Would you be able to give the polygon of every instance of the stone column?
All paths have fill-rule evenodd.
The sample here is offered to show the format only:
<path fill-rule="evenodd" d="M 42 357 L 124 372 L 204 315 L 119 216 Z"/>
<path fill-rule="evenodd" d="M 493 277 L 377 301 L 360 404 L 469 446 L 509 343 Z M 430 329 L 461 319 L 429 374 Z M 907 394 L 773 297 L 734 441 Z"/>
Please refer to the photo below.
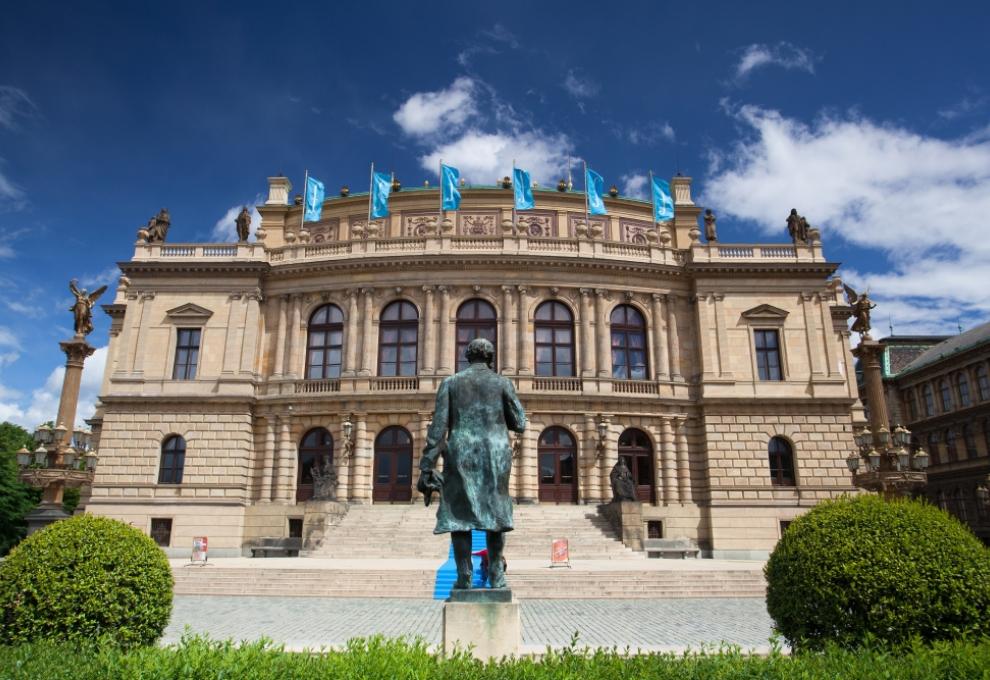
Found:
<path fill-rule="evenodd" d="M 518 375 L 533 375 L 532 363 L 533 357 L 533 334 L 529 331 L 528 318 L 529 299 L 528 294 L 528 286 L 517 286 L 519 297 L 517 315 L 518 329 Z"/>
<path fill-rule="evenodd" d="M 604 317 L 605 300 L 608 294 L 606 289 L 595 289 L 595 318 L 597 345 L 597 371 L 599 377 L 611 377 L 611 341 L 609 327 Z"/>
<path fill-rule="evenodd" d="M 374 288 L 363 288 L 361 291 L 363 295 L 362 341 L 360 376 L 370 376 L 372 373 L 372 368 L 377 352 L 377 344 L 376 339 L 372 337 L 373 329 L 372 323 Z"/>
<path fill-rule="evenodd" d="M 273 377 L 279 378 L 283 376 L 286 345 L 286 332 L 288 324 L 288 295 L 281 295 L 277 297 L 279 302 L 278 317 L 278 324 L 276 338 L 276 344 L 274 348 L 274 358 Z"/>
<path fill-rule="evenodd" d="M 881 449 L 875 434 L 880 430 L 881 426 L 889 429 L 889 419 L 883 385 L 881 367 L 881 359 L 883 352 L 883 347 L 880 342 L 875 341 L 867 335 L 862 338 L 858 346 L 853 350 L 853 354 L 861 360 L 867 395 L 869 416 L 869 426 L 874 436 L 877 449 Z M 935 393 L 937 398 L 938 391 L 936 388 Z"/>
<path fill-rule="evenodd" d="M 526 454 L 526 444 L 524 435 L 520 435 L 515 433 L 510 433 L 510 441 L 513 446 L 518 440 L 518 454 L 514 454 L 512 462 L 511 479 L 514 492 L 514 497 L 517 502 L 526 497 L 526 491 L 524 462 Z"/>
<path fill-rule="evenodd" d="M 503 295 L 503 308 L 500 317 L 502 327 L 501 346 L 502 350 L 501 366 L 503 374 L 513 374 L 516 369 L 516 337 L 512 323 L 512 309 L 513 287 L 504 284 L 501 288 Z"/>
<path fill-rule="evenodd" d="M 583 460 L 579 460 L 580 466 L 582 487 L 580 495 L 582 502 L 586 503 L 602 499 L 602 490 L 600 486 L 600 477 L 598 469 L 597 452 L 597 430 L 594 417 L 590 414 L 586 414 L 584 418 L 584 432 L 582 438 L 582 456 Z"/>
<path fill-rule="evenodd" d="M 681 502 L 677 484 L 677 471 L 676 452 L 674 442 L 674 434 L 671 419 L 664 416 L 661 420 L 661 437 L 660 441 L 662 474 L 663 505 Z"/>
<path fill-rule="evenodd" d="M 373 443 L 368 437 L 366 414 L 358 415 L 354 424 L 355 444 L 354 470 L 352 496 L 358 503 L 372 503 L 373 460 Z"/>
<path fill-rule="evenodd" d="M 437 359 L 438 374 L 445 375 L 450 375 L 452 372 L 452 366 L 457 364 L 452 362 L 449 340 L 449 336 L 451 331 L 450 316 L 450 289 L 446 286 L 438 286 L 440 297 L 439 342 L 439 355 Z"/>
<path fill-rule="evenodd" d="M 294 491 L 293 476 L 294 465 L 290 426 L 291 416 L 282 416 L 280 420 L 279 447 L 279 464 L 277 501 L 282 504 L 292 504 L 293 500 L 292 496 Z"/>
<path fill-rule="evenodd" d="M 60 342 L 60 347 L 66 356 L 66 362 L 56 424 L 63 424 L 68 430 L 63 438 L 66 443 L 71 439 L 71 433 L 74 428 L 83 368 L 85 359 L 95 353 L 95 348 L 88 344 L 84 337 L 78 335 L 68 341 Z"/>
<path fill-rule="evenodd" d="M 679 334 L 677 324 L 677 320 L 676 307 L 677 297 L 672 295 L 667 295 L 667 329 L 669 372 L 671 380 L 679 381 L 683 380 L 680 370 L 680 357 Z"/>
<path fill-rule="evenodd" d="M 342 371 L 343 377 L 351 377 L 355 376 L 357 372 L 359 339 L 358 334 L 358 304 L 357 302 L 358 290 L 352 289 L 347 291 L 348 306 L 345 345 L 345 365 Z"/>
<path fill-rule="evenodd" d="M 247 306 L 240 360 L 240 373 L 253 374 L 256 368 L 257 352 L 259 336 L 262 332 L 259 324 L 260 312 L 261 291 L 256 289 L 247 294 Z"/>
<path fill-rule="evenodd" d="M 135 350 L 133 366 L 134 377 L 143 377 L 146 363 L 150 357 L 150 353 L 142 349 L 147 340 L 151 319 L 151 309 L 155 296 L 154 292 L 144 292 L 140 294 L 141 306 L 140 319 L 134 343 Z M 201 356 L 197 369 L 197 377 L 199 377 L 203 363 Z M 170 367 L 166 365 L 166 375 L 171 378 Z M 70 424 L 66 424 L 66 426 L 71 428 Z"/>
<path fill-rule="evenodd" d="M 665 296 L 658 294 L 651 295 L 652 303 L 652 338 L 654 354 L 654 380 L 664 380 L 669 379 L 667 349 L 662 329 L 664 323 L 663 306 L 663 300 Z"/>
<path fill-rule="evenodd" d="M 691 477 L 690 462 L 687 435 L 687 419 L 677 419 L 676 444 L 678 489 L 681 504 L 692 502 L 693 496 L 691 486 Z"/>
<path fill-rule="evenodd" d="M 723 316 L 724 310 L 724 294 L 718 293 L 713 294 L 713 310 L 715 330 L 715 357 L 717 361 L 718 371 L 719 376 L 731 376 L 732 372 L 726 369 L 726 362 L 729 351 L 724 320 Z"/>
<path fill-rule="evenodd" d="M 237 370 L 240 357 L 238 351 L 239 347 L 238 338 L 241 321 L 239 312 L 241 305 L 242 293 L 233 293 L 228 296 L 228 311 L 225 332 L 225 342 L 221 373 L 227 375 L 231 375 Z"/>
<path fill-rule="evenodd" d="M 829 378 L 840 378 L 841 374 L 839 370 L 839 365 L 841 353 L 837 356 L 832 353 L 837 350 L 835 340 L 836 336 L 832 330 L 833 326 L 829 302 L 818 295 L 821 326 L 820 325 L 822 343 L 825 353 L 825 365 Z"/>
<path fill-rule="evenodd" d="M 579 288 L 580 298 L 581 332 L 581 377 L 594 377 L 596 373 L 594 348 L 595 342 L 592 326 L 592 307 L 591 298 L 592 290 L 587 288 Z"/>
<path fill-rule="evenodd" d="M 429 375 L 435 374 L 436 370 L 436 333 L 434 321 L 434 290 L 433 286 L 426 285 L 422 287 L 425 296 L 424 310 L 423 319 L 423 334 L 422 373 Z"/>
<path fill-rule="evenodd" d="M 301 328 L 301 317 L 302 295 L 297 294 L 292 297 L 291 316 L 288 330 L 289 348 L 289 364 L 284 372 L 288 376 L 294 378 L 299 378 L 300 374 L 300 365 L 302 362 L 300 354 L 303 332 Z"/>
<path fill-rule="evenodd" d="M 811 374 L 813 377 L 825 374 L 822 368 L 822 347 L 819 342 L 820 336 L 817 325 L 817 317 L 815 313 L 815 295 L 810 293 L 803 293 L 801 297 L 805 323 L 806 344 Z"/>
<path fill-rule="evenodd" d="M 272 481 L 275 463 L 275 451 L 277 424 L 278 416 L 270 415 L 265 417 L 266 423 L 260 492 L 259 493 L 259 503 L 269 503 L 277 499 L 276 486 Z"/>

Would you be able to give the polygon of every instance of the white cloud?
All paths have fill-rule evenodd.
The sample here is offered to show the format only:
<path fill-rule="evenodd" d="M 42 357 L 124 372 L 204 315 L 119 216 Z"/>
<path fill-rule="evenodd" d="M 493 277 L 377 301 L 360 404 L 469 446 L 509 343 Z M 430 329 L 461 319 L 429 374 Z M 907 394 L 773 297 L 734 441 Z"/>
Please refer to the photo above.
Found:
<path fill-rule="evenodd" d="M 18 128 L 18 119 L 33 116 L 36 110 L 35 104 L 24 90 L 13 86 L 5 85 L 0 85 L 0 128 L 5 128 L 9 130 L 14 130 Z"/>
<path fill-rule="evenodd" d="M 497 178 L 510 174 L 514 158 L 517 166 L 528 170 L 534 180 L 546 185 L 556 182 L 565 170 L 568 156 L 572 149 L 569 139 L 563 134 L 546 134 L 542 132 L 521 130 L 488 133 L 473 129 L 467 131 L 458 139 L 438 146 L 420 159 L 422 167 L 436 173 L 440 160 L 459 169 L 463 178 L 472 183 L 494 183 Z"/>
<path fill-rule="evenodd" d="M 236 242 L 238 239 L 235 222 L 236 218 L 244 206 L 242 205 L 235 205 L 228 209 L 220 219 L 216 222 L 211 231 L 210 238 L 212 242 Z M 251 224 L 250 229 L 252 234 L 260 226 L 261 218 L 256 206 L 252 204 L 251 211 Z M 254 204 L 260 202 L 259 196 L 255 198 Z"/>
<path fill-rule="evenodd" d="M 735 68 L 735 75 L 737 80 L 743 80 L 756 69 L 772 65 L 776 65 L 789 70 L 801 70 L 813 74 L 816 61 L 820 60 L 808 49 L 798 47 L 783 40 L 776 45 L 752 44 L 743 49 L 740 59 Z"/>
<path fill-rule="evenodd" d="M 8 401 L 0 401 L 0 421 L 4 420 L 18 424 L 30 430 L 44 422 L 56 419 L 65 369 L 64 366 L 58 366 L 51 371 L 42 386 L 32 391 L 30 403 L 10 399 L 19 395 L 16 391 L 0 386 L 0 398 Z M 101 385 L 106 362 L 108 348 L 104 346 L 96 349 L 93 355 L 86 360 L 82 376 L 75 426 L 85 426 L 84 420 L 93 416 Z"/>
<path fill-rule="evenodd" d="M 393 115 L 394 120 L 406 134 L 422 137 L 427 136 L 441 129 L 448 133 L 453 130 L 461 129 L 468 120 L 477 113 L 475 102 L 477 88 L 475 83 L 470 77 L 460 76 L 447 88 L 440 91 L 415 93 L 406 100 Z"/>
<path fill-rule="evenodd" d="M 564 89 L 570 94 L 577 99 L 584 99 L 591 98 L 597 95 L 600 90 L 600 85 L 595 81 L 587 77 L 578 76 L 573 70 L 569 70 L 563 84 Z"/>
<path fill-rule="evenodd" d="M 949 121 L 968 116 L 985 108 L 990 98 L 976 94 L 965 96 L 952 106 L 937 111 L 937 114 L 942 118 Z"/>
<path fill-rule="evenodd" d="M 990 310 L 990 239 L 986 239 L 983 215 L 990 214 L 990 129 L 953 141 L 924 136 L 897 126 L 879 124 L 859 116 L 823 117 L 811 126 L 782 116 L 778 112 L 745 105 L 732 113 L 753 132 L 729 151 L 713 152 L 702 202 L 718 208 L 721 213 L 754 222 L 763 233 L 784 236 L 786 214 L 794 206 L 821 230 L 826 248 L 832 235 L 856 245 L 874 249 L 887 256 L 890 269 L 878 273 L 843 269 L 842 276 L 861 288 L 870 287 L 878 301 L 877 324 L 891 311 L 914 319 L 906 326 L 895 316 L 894 321 L 899 333 L 918 328 L 954 330 L 958 320 L 965 327 L 985 319 Z M 886 265 L 878 254 L 878 266 Z M 908 314 L 908 309 L 925 313 Z"/>
<path fill-rule="evenodd" d="M 5 175 L 1 168 L 0 170 L 0 208 L 18 209 L 24 205 L 24 191 Z M 0 165 L 4 159 L 0 157 Z"/>
<path fill-rule="evenodd" d="M 644 174 L 629 173 L 619 177 L 622 184 L 622 195 L 634 198 L 646 199 L 648 195 L 647 190 L 648 176 Z"/>
<path fill-rule="evenodd" d="M 120 275 L 120 269 L 115 265 L 113 265 L 95 274 L 90 274 L 80 277 L 79 285 L 83 287 L 91 290 L 103 285 L 110 285 L 116 282 Z"/>

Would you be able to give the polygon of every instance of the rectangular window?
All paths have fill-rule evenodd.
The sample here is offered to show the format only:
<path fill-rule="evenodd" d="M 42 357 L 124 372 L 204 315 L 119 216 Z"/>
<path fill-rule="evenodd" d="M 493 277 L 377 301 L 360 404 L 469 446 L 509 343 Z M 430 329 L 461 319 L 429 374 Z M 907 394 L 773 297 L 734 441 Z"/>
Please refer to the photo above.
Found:
<path fill-rule="evenodd" d="M 289 538 L 302 538 L 303 528 L 303 518 L 289 518 L 288 520 Z"/>
<path fill-rule="evenodd" d="M 759 379 L 766 381 L 780 381 L 782 378 L 778 330 L 754 330 L 757 366 Z"/>
<path fill-rule="evenodd" d="M 647 523 L 647 539 L 663 539 L 663 528 L 662 521 L 658 520 L 649 520 Z"/>
<path fill-rule="evenodd" d="M 177 329 L 177 341 L 173 376 L 173 380 L 195 380 L 200 344 L 201 329 Z"/>
<path fill-rule="evenodd" d="M 161 547 L 169 547 L 172 527 L 172 518 L 152 518 L 150 534 L 151 538 Z"/>
<path fill-rule="evenodd" d="M 779 520 L 780 535 L 782 536 L 791 524 L 793 520 Z"/>

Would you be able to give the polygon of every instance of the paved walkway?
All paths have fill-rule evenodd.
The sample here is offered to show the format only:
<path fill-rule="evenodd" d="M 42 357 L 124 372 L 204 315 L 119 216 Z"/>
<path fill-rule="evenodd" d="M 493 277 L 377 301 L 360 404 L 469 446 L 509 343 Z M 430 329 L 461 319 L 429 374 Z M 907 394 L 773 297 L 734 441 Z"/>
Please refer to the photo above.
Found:
<path fill-rule="evenodd" d="M 648 651 L 676 651 L 727 642 L 755 652 L 767 652 L 772 623 L 761 598 L 707 599 L 614 600 L 526 600 L 521 602 L 524 652 L 541 652 L 548 646 L 556 648 L 568 646 L 575 631 L 578 635 L 578 645 Z M 375 635 L 420 637 L 432 644 L 440 644 L 442 602 L 429 600 L 329 598 L 298 598 L 233 596 L 175 596 L 172 620 L 165 634 L 164 643 L 177 642 L 186 626 L 215 639 L 255 640 L 265 636 L 293 650 L 343 645 L 350 638 Z"/>

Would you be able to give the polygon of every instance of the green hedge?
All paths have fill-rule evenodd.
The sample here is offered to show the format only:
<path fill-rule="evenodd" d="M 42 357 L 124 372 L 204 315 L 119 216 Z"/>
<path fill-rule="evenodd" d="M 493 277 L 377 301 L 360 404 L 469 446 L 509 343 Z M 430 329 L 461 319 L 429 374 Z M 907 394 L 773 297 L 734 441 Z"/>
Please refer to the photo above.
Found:
<path fill-rule="evenodd" d="M 990 640 L 974 643 L 957 641 L 926 647 L 916 646 L 900 654 L 863 650 L 852 652 L 832 647 L 822 654 L 748 656 L 732 650 L 685 655 L 653 654 L 628 657 L 617 651 L 583 652 L 572 650 L 548 654 L 540 659 L 526 659 L 483 665 L 463 655 L 446 658 L 433 656 L 423 644 L 375 639 L 351 642 L 345 650 L 315 654 L 288 653 L 264 643 L 236 645 L 189 638 L 176 648 L 145 647 L 128 650 L 47 642 L 15 647 L 0 647 L 0 680 L 26 678 L 81 680 L 112 678 L 122 680 L 206 679 L 213 678 L 300 680 L 323 678 L 422 680 L 435 679 L 510 680 L 540 680 L 554 678 L 577 680 L 633 679 L 696 680 L 848 678 L 858 680 L 917 680 L 933 678 L 986 678 L 990 663 Z"/>
<path fill-rule="evenodd" d="M 160 637 L 170 618 L 172 605 L 172 577 L 169 564 L 160 548 L 142 532 L 119 521 L 90 515 L 79 515 L 53 524 L 23 540 L 0 566 L 0 644 L 13 644 L 45 639 L 60 640 L 99 640 L 126 646 L 154 643 Z"/>
<path fill-rule="evenodd" d="M 872 494 L 821 503 L 793 523 L 779 541 L 766 566 L 768 610 L 779 632 L 794 646 L 818 650 L 830 642 L 852 648 L 868 642 L 897 648 L 916 638 L 926 642 L 990 635 L 990 552 L 956 519 L 929 504 L 913 501 L 886 501 Z"/>

